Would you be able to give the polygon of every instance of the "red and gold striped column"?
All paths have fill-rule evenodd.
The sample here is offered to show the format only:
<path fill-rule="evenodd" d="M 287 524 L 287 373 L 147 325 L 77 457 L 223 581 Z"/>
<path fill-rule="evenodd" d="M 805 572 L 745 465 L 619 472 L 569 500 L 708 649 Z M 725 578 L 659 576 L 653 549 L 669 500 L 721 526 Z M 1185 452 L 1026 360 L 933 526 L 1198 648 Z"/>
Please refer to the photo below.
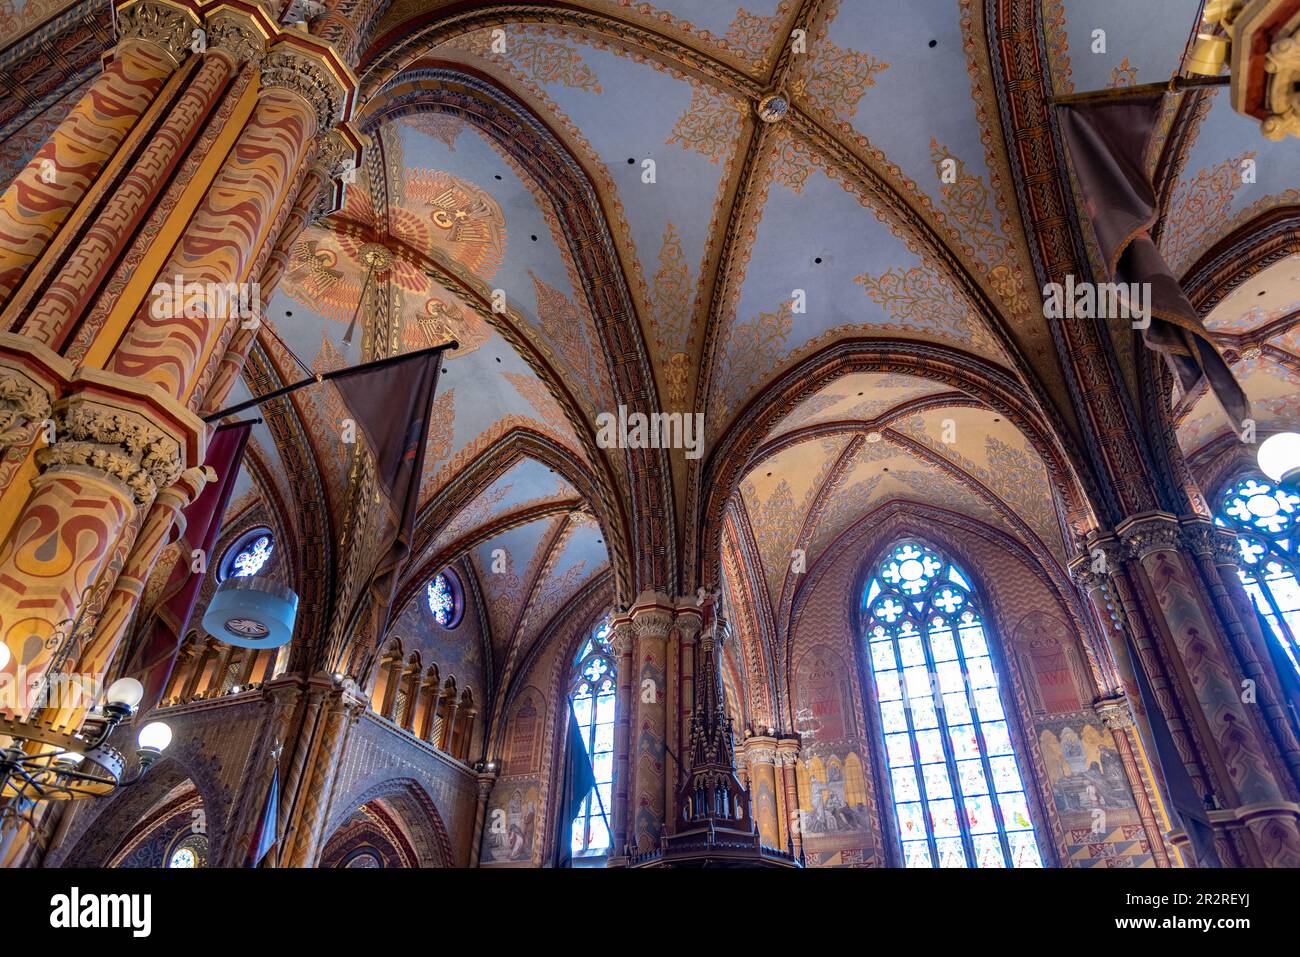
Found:
<path fill-rule="evenodd" d="M 200 54 L 196 71 L 158 126 L 151 130 L 142 152 L 131 162 L 119 184 L 88 225 L 51 279 L 15 298 L 7 311 L 21 309 L 31 301 L 22 324 L 22 334 L 60 349 L 79 318 L 90 306 L 92 297 L 113 265 L 123 237 L 133 234 L 228 88 L 230 81 L 243 63 L 262 59 L 268 38 L 267 24 L 246 13 L 224 7 L 215 12 L 205 28 L 206 51 Z"/>
<path fill-rule="evenodd" d="M 0 198 L 0 304 L 6 303 L 130 131 L 187 54 L 199 21 L 193 12 L 180 5 L 156 0 L 131 0 L 118 7 L 117 18 L 122 37 L 109 64 Z"/>
<path fill-rule="evenodd" d="M 294 35 L 276 44 L 263 67 L 263 89 L 255 111 L 179 243 L 160 272 L 159 281 L 166 284 L 179 276 L 184 283 L 203 283 L 221 287 L 249 281 L 249 270 L 312 138 L 320 128 L 332 123 L 342 109 L 345 90 L 317 42 L 310 37 Z M 199 311 L 174 302 L 162 310 L 147 302 L 138 311 L 107 367 L 113 373 L 158 386 L 168 395 L 186 402 L 208 355 L 233 320 L 225 316 L 192 315 Z"/>

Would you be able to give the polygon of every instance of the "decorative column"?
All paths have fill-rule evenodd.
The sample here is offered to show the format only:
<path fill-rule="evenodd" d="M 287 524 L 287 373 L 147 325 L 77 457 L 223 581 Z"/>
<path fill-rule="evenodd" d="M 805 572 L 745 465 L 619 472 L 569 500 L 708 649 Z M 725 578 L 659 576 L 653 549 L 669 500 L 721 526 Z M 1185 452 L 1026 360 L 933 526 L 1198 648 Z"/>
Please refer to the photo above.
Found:
<path fill-rule="evenodd" d="M 765 735 L 756 735 L 745 739 L 743 746 L 746 766 L 748 770 L 750 802 L 762 842 L 766 846 L 779 849 L 782 845 L 777 805 L 776 758 L 777 738 Z"/>
<path fill-rule="evenodd" d="M 693 705 L 695 661 L 697 639 L 703 624 L 704 611 L 696 598 L 679 599 L 674 629 L 674 644 L 672 650 L 675 673 L 670 676 L 672 695 L 670 700 L 669 723 L 675 760 L 671 757 L 666 776 L 666 817 L 669 833 L 674 832 L 679 821 L 678 795 L 684 782 L 682 778 L 687 752 L 690 746 L 690 728 Z"/>
<path fill-rule="evenodd" d="M 781 770 L 781 782 L 785 795 L 785 832 L 788 837 L 787 846 L 791 847 L 794 858 L 802 860 L 803 855 L 801 830 L 802 814 L 799 805 L 797 782 L 797 769 L 800 757 L 801 743 L 798 735 L 777 739 L 777 755 Z"/>
<path fill-rule="evenodd" d="M 255 110 L 160 274 L 165 282 L 179 276 L 186 283 L 206 283 L 218 288 L 247 281 L 250 268 L 311 140 L 320 129 L 328 129 L 341 114 L 347 90 L 340 66 L 329 47 L 310 37 L 288 32 L 268 53 L 262 69 L 262 90 Z M 209 353 L 230 338 L 240 319 L 228 316 L 211 317 L 185 303 L 148 301 L 141 306 L 109 362 L 108 371 L 160 387 L 166 394 L 189 403 L 191 391 Z"/>
<path fill-rule="evenodd" d="M 427 671 L 421 683 L 424 706 L 423 715 L 418 728 L 415 732 L 417 736 L 431 744 L 436 743 L 433 734 L 439 701 L 439 675 L 436 665 L 431 665 Z"/>
<path fill-rule="evenodd" d="M 189 52 L 192 33 L 200 21 L 189 5 L 158 0 L 130 0 L 117 6 L 117 19 L 121 37 L 106 68 L 0 197 L 0 305 L 6 304 L 65 221 L 97 179 L 107 162 Z"/>
<path fill-rule="evenodd" d="M 666 811 L 665 790 L 665 747 L 667 728 L 666 688 L 667 650 L 675 609 L 671 599 L 659 593 L 645 592 L 639 598 L 630 615 L 635 636 L 633 660 L 631 768 L 628 842 L 636 852 L 648 852 L 658 845 L 663 828 Z"/>
<path fill-rule="evenodd" d="M 1134 738 L 1134 720 L 1127 701 L 1123 695 L 1097 701 L 1093 707 L 1103 724 L 1110 732 L 1124 768 L 1153 857 L 1158 867 L 1174 867 L 1167 850 L 1166 835 L 1170 829 L 1162 807 L 1158 818 L 1146 785 L 1151 773 L 1143 755 L 1141 760 L 1146 772 L 1138 765 L 1142 747 Z"/>
<path fill-rule="evenodd" d="M 486 769 L 477 771 L 475 775 L 475 779 L 477 786 L 477 800 L 469 861 L 469 866 L 473 867 L 478 866 L 480 859 L 483 834 L 486 822 L 486 813 L 488 802 L 497 774 L 494 765 L 488 765 Z"/>
<path fill-rule="evenodd" d="M 463 761 L 467 760 L 471 741 L 474 719 L 478 711 L 473 705 L 473 698 L 469 689 L 465 689 L 461 696 L 458 712 L 458 718 L 453 736 L 453 743 L 450 753 L 453 758 Z"/>
<path fill-rule="evenodd" d="M 78 673 L 96 675 L 106 674 L 136 611 L 147 580 L 162 551 L 171 539 L 171 532 L 182 510 L 198 496 L 207 482 L 216 478 L 209 468 L 193 467 L 184 472 L 178 482 L 159 493 L 136 537 L 126 564 L 118 576 L 97 623 L 91 641 L 69 665 Z M 80 728 L 88 701 L 59 707 L 51 718 L 53 726 L 72 731 Z M 178 560 L 189 562 L 191 556 L 181 555 Z M 183 534 L 183 527 L 176 534 Z"/>
<path fill-rule="evenodd" d="M 203 26 L 207 51 L 198 55 L 198 65 L 176 102 L 168 107 L 162 123 L 150 133 L 141 153 L 134 158 L 122 179 L 68 254 L 47 270 L 53 275 L 39 276 L 36 270 L 5 312 L 12 315 L 30 306 L 22 323 L 22 334 L 60 350 L 77 322 L 91 304 L 94 295 L 112 267 L 124 236 L 129 236 L 139 225 L 227 89 L 228 82 L 246 61 L 259 66 L 275 21 L 259 9 L 260 16 L 221 6 Z"/>
<path fill-rule="evenodd" d="M 1172 684 L 1178 689 L 1173 701 L 1161 700 L 1161 707 L 1188 713 L 1194 743 L 1203 755 L 1207 799 L 1225 866 L 1300 866 L 1300 813 L 1295 782 L 1283 755 L 1289 744 L 1274 737 L 1260 703 L 1268 704 L 1262 688 L 1256 687 L 1257 698 L 1244 694 L 1243 668 L 1199 576 L 1195 561 L 1186 552 L 1183 532 L 1175 516 L 1151 512 L 1122 521 L 1116 530 L 1130 557 L 1130 567 L 1149 601 L 1147 607 L 1160 633 L 1152 648 L 1140 651 L 1148 675 L 1157 674 L 1162 653 L 1170 658 Z"/>
<path fill-rule="evenodd" d="M 324 836 L 321 832 L 325 825 L 339 760 L 352 725 L 366 708 L 366 701 L 356 697 L 345 687 L 335 692 L 324 704 L 325 715 L 320 732 L 320 738 L 314 754 L 302 777 L 302 792 L 298 799 L 299 809 L 293 831 L 286 839 L 284 867 L 314 867 Z"/>
<path fill-rule="evenodd" d="M 207 430 L 197 417 L 153 390 L 118 382 L 93 370 L 83 369 L 72 376 L 73 393 L 53 404 L 56 443 L 36 452 L 40 474 L 32 481 L 29 497 L 0 547 L 0 579 L 8 586 L 0 590 L 0 636 L 31 677 L 41 677 L 61 646 L 58 636 L 75 630 L 92 588 L 112 586 L 112 581 L 99 580 L 115 550 L 125 544 L 124 536 L 133 536 L 142 512 L 146 514 L 159 491 L 175 484 L 188 464 L 202 460 Z"/>
<path fill-rule="evenodd" d="M 421 687 L 420 678 L 420 669 L 417 663 L 412 662 L 407 668 L 402 678 L 405 694 L 405 700 L 403 710 L 398 722 L 406 731 L 412 731 L 419 701 Z"/>
<path fill-rule="evenodd" d="M 1236 538 L 1232 532 L 1217 528 L 1209 519 L 1193 518 L 1182 519 L 1182 542 L 1195 561 L 1233 660 L 1248 684 L 1249 694 L 1243 689 L 1243 701 L 1252 697 L 1257 704 L 1291 774 L 1291 781 L 1300 786 L 1300 747 L 1282 703 L 1281 691 L 1272 668 L 1264 665 L 1268 657 L 1254 612 L 1242 614 L 1250 604 L 1237 574 L 1236 561 L 1240 553 Z"/>
<path fill-rule="evenodd" d="M 614 751 L 615 771 L 612 814 L 612 855 L 621 856 L 628 844 L 630 753 L 632 716 L 633 654 L 635 634 L 630 618 L 619 616 L 611 622 L 610 646 L 617 658 L 616 715 Z"/>

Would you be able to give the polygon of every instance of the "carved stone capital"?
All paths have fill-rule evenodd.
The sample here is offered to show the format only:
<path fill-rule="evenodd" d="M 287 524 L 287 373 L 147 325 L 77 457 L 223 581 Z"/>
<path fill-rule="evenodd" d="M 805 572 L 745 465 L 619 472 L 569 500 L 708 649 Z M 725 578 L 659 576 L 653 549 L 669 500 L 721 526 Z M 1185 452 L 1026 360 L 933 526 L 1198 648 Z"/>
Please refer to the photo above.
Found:
<path fill-rule="evenodd" d="M 1119 573 L 1127 554 L 1124 546 L 1113 536 L 1094 540 L 1086 545 L 1086 553 L 1073 560 L 1069 566 L 1070 573 L 1076 584 L 1085 590 L 1107 587 L 1111 577 Z"/>
<path fill-rule="evenodd" d="M 632 649 L 634 636 L 634 630 L 630 619 L 620 619 L 613 622 L 610 635 L 609 642 L 611 648 L 615 654 L 621 657 L 630 653 Z"/>
<path fill-rule="evenodd" d="M 1194 554 L 1199 556 L 1208 555 L 1216 566 L 1236 566 L 1241 558 L 1236 536 L 1232 533 L 1216 526 L 1207 520 L 1194 520 L 1183 525 L 1183 540 L 1188 549 Z"/>
<path fill-rule="evenodd" d="M 334 179 L 344 175 L 347 171 L 357 168 L 359 160 L 359 151 L 356 146 L 341 129 L 335 127 L 319 140 L 315 163 L 326 179 Z"/>
<path fill-rule="evenodd" d="M 633 609 L 631 621 L 638 642 L 650 640 L 667 640 L 671 631 L 673 620 L 673 615 L 670 609 L 655 606 Z"/>
<path fill-rule="evenodd" d="M 191 52 L 195 31 L 201 25 L 198 16 L 186 7 L 163 0 L 131 0 L 117 8 L 116 20 L 120 40 L 136 40 L 150 43 L 162 49 L 179 65 Z"/>
<path fill-rule="evenodd" d="M 262 83 L 264 87 L 277 87 L 290 90 L 301 96 L 315 111 L 319 130 L 330 129 L 342 116 L 348 92 L 323 54 L 296 44 L 281 42 L 274 45 L 262 63 Z"/>
<path fill-rule="evenodd" d="M 1181 541 L 1181 531 L 1177 518 L 1166 513 L 1156 512 L 1133 517 L 1120 524 L 1116 530 L 1128 554 L 1140 560 L 1156 551 L 1177 551 Z"/>
<path fill-rule="evenodd" d="M 751 766 L 755 764 L 774 764 L 777 758 L 777 740 L 767 736 L 759 736 L 755 735 L 744 740 L 743 749 L 747 761 Z"/>
<path fill-rule="evenodd" d="M 704 619 L 704 610 L 696 602 L 694 598 L 679 599 L 675 621 L 675 626 L 682 641 L 687 644 L 694 644 L 702 628 Z"/>
<path fill-rule="evenodd" d="M 0 448 L 21 440 L 30 425 L 50 418 L 52 405 L 50 394 L 42 384 L 20 369 L 0 364 Z"/>
<path fill-rule="evenodd" d="M 53 415 L 57 441 L 37 452 L 37 464 L 45 471 L 76 466 L 101 472 L 125 485 L 140 505 L 152 501 L 160 489 L 169 487 L 179 479 L 185 467 L 183 447 L 177 439 L 138 411 L 122 409 L 80 394 L 75 394 L 54 403 Z"/>
<path fill-rule="evenodd" d="M 1122 730 L 1130 727 L 1134 724 L 1132 714 L 1127 697 L 1122 694 L 1112 697 L 1098 700 L 1093 706 L 1094 710 L 1106 728 L 1110 730 Z"/>
<path fill-rule="evenodd" d="M 266 58 L 268 35 L 253 15 L 228 7 L 221 7 L 209 16 L 206 23 L 207 43 L 209 49 L 229 56 L 237 66 L 244 63 L 252 63 L 260 66 Z"/>

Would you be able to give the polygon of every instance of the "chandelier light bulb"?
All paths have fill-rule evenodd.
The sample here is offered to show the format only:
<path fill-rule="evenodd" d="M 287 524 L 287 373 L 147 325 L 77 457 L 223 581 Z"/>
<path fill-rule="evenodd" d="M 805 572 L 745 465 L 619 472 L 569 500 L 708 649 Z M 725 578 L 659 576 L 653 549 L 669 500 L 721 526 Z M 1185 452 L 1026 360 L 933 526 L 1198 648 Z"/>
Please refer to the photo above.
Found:
<path fill-rule="evenodd" d="M 117 679 L 109 688 L 107 694 L 108 703 L 133 709 L 139 704 L 143 697 L 144 691 L 142 684 L 136 679 L 128 677 Z"/>
<path fill-rule="evenodd" d="M 139 748 L 160 753 L 166 749 L 172 740 L 172 731 L 166 723 L 156 721 L 145 725 L 139 733 L 137 739 Z"/>
<path fill-rule="evenodd" d="M 1287 483 L 1300 479 L 1300 434 L 1293 432 L 1284 432 L 1270 436 L 1260 444 L 1257 453 L 1258 464 L 1263 472 L 1273 481 Z"/>
<path fill-rule="evenodd" d="M 84 759 L 84 754 L 73 751 L 66 751 L 58 756 L 57 761 L 60 763 L 73 766 L 79 766 Z"/>

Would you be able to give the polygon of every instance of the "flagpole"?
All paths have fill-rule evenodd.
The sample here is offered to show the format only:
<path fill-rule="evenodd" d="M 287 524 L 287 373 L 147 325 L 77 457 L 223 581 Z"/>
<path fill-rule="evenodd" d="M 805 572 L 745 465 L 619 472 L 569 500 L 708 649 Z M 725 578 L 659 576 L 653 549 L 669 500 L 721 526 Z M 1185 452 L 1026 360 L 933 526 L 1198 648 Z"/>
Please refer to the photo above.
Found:
<path fill-rule="evenodd" d="M 458 349 L 459 345 L 458 340 L 451 340 L 446 343 L 425 349 L 385 358 L 334 371 L 316 375 L 282 387 L 265 394 L 218 411 L 203 417 L 204 423 L 211 423 L 274 399 L 279 398 L 306 386 L 354 374 L 373 371 L 404 361 L 428 354 L 441 352 L 450 349 Z"/>
<path fill-rule="evenodd" d="M 1231 75 L 1205 77 L 1188 77 L 1176 76 L 1168 81 L 1110 88 L 1055 96 L 1049 101 L 1054 105 L 1058 106 L 1092 102 L 1118 102 L 1159 93 L 1175 93 L 1190 89 L 1224 86 L 1231 82 Z"/>

